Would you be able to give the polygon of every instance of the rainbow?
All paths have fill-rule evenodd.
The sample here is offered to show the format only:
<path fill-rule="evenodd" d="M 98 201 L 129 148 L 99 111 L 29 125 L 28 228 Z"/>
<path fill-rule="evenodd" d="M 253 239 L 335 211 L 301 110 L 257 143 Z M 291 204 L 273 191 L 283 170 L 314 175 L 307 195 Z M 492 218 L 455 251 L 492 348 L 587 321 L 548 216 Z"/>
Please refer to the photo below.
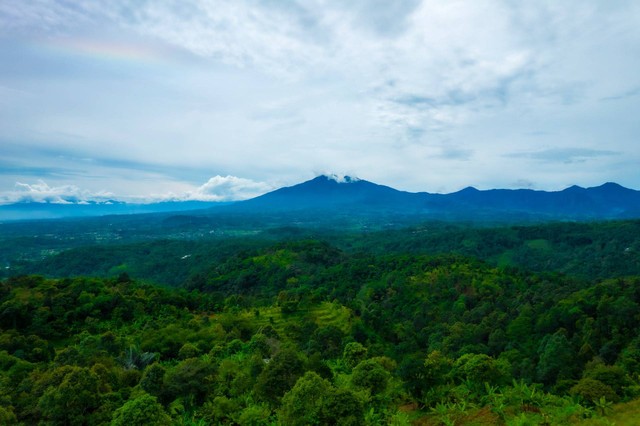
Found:
<path fill-rule="evenodd" d="M 160 48 L 139 43 L 105 41 L 86 38 L 54 38 L 50 39 L 33 41 L 30 43 L 32 47 L 40 51 L 56 56 L 70 56 L 102 61 L 137 64 L 151 64 L 163 62 L 169 59 L 170 54 L 167 49 Z"/>

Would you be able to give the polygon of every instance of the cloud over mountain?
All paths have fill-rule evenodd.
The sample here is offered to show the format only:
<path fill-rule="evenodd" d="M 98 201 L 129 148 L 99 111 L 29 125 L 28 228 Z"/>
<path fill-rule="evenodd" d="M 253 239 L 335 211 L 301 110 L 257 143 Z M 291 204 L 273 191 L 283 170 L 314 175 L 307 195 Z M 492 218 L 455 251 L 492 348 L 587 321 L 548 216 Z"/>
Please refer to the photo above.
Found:
<path fill-rule="evenodd" d="M 93 193 L 73 185 L 49 186 L 46 182 L 39 180 L 32 184 L 17 182 L 14 191 L 4 193 L 0 198 L 0 204 L 6 204 L 32 202 L 41 203 L 64 204 L 74 204 L 92 202 L 106 202 L 114 195 L 107 192 Z"/>
<path fill-rule="evenodd" d="M 184 199 L 189 200 L 212 201 L 232 201 L 249 199 L 263 194 L 275 188 L 271 185 L 261 182 L 256 182 L 252 180 L 233 176 L 220 176 L 218 175 L 211 178 L 205 183 L 192 192 L 185 194 Z"/>
<path fill-rule="evenodd" d="M 14 191 L 7 192 L 0 197 L 0 204 L 29 203 L 73 204 L 106 203 L 114 201 L 142 204 L 170 201 L 203 201 L 218 202 L 243 200 L 261 195 L 274 189 L 272 185 L 234 176 L 217 176 L 211 178 L 205 183 L 193 189 L 181 193 L 169 192 L 141 197 L 121 196 L 105 191 L 93 191 L 82 189 L 75 185 L 69 185 L 51 186 L 41 179 L 32 184 L 17 182 Z"/>
<path fill-rule="evenodd" d="M 40 178 L 56 186 L 72 184 L 143 197 L 161 191 L 225 199 L 253 192 L 217 182 L 197 191 L 191 187 L 213 175 L 249 176 L 257 182 L 295 183 L 311 176 L 314 170 L 345 170 L 408 190 L 454 191 L 465 186 L 502 187 L 523 179 L 539 188 L 558 189 L 574 183 L 585 185 L 611 180 L 640 188 L 637 111 L 640 106 L 639 2 L 551 2 L 398 0 L 308 1 L 198 0 L 143 2 L 132 0 L 96 1 L 41 0 L 0 2 L 0 193 L 13 190 L 14 182 Z M 151 172 L 141 176 L 140 166 Z"/>

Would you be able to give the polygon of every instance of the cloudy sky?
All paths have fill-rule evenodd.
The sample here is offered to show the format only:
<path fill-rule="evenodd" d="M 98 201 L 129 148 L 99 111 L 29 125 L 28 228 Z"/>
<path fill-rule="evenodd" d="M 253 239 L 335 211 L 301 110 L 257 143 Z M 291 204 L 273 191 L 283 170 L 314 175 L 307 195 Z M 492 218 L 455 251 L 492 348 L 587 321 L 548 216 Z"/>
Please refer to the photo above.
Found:
<path fill-rule="evenodd" d="M 183 0 L 169 1 L 111 0 L 3 0 L 0 4 L 0 203 L 23 199 L 89 198 L 226 200 L 253 196 L 277 187 L 298 183 L 323 173 L 347 174 L 408 191 L 453 192 L 466 186 L 557 190 L 575 184 L 587 187 L 612 181 L 640 190 L 640 2 L 636 1 L 330 0 Z"/>

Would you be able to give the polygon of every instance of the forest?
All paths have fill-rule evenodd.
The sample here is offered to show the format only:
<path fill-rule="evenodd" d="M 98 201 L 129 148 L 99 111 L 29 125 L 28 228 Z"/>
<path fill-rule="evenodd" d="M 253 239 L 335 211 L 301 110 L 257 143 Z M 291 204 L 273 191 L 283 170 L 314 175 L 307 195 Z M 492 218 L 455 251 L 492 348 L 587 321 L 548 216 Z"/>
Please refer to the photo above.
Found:
<path fill-rule="evenodd" d="M 181 236 L 160 231 L 151 238 L 138 238 L 133 226 L 123 238 L 92 239 L 79 227 L 65 238 L 65 232 L 26 236 L 27 223 L 6 228 L 2 240 L 4 268 L 0 291 L 0 424 L 41 425 L 210 425 L 511 425 L 632 424 L 640 409 L 640 221 L 511 225 L 480 225 L 437 222 L 354 231 L 276 226 L 259 230 L 201 236 L 193 230 L 203 225 L 189 219 Z"/>

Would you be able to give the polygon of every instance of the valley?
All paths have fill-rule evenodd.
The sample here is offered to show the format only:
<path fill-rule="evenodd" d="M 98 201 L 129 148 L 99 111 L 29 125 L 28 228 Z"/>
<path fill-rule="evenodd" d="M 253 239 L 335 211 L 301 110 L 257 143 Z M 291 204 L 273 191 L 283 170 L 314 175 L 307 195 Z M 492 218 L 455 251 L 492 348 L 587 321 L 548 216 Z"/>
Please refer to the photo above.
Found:
<path fill-rule="evenodd" d="M 354 200 L 341 208 L 319 209 L 318 199 L 329 205 L 342 196 L 320 192 L 311 198 L 316 205 L 288 209 L 229 205 L 208 210 L 0 223 L 1 270 L 0 302 L 1 420 L 19 424 L 113 424 L 142 412 L 156 424 L 265 424 L 433 425 L 446 424 L 606 424 L 608 418 L 633 418 L 640 387 L 640 343 L 635 332 L 640 325 L 640 220 L 569 221 L 528 220 L 520 223 L 498 216 L 491 221 L 434 220 L 417 212 L 401 215 L 382 205 L 356 212 L 356 205 L 365 202 L 351 191 L 343 200 Z"/>

